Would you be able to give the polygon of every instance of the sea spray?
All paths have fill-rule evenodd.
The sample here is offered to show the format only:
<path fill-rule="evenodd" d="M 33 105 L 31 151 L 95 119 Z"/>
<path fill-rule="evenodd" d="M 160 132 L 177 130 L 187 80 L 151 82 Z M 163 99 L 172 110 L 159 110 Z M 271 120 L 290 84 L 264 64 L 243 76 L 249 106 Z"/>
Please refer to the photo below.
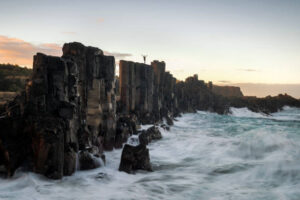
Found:
<path fill-rule="evenodd" d="M 106 153 L 106 166 L 96 169 L 85 171 L 78 171 L 75 175 L 55 181 L 47 179 L 42 176 L 31 173 L 18 172 L 11 180 L 0 180 L 0 199 L 70 199 L 74 200 L 81 199 L 188 199 L 218 199 L 227 200 L 231 199 L 248 200 L 266 199 L 279 200 L 283 199 L 292 200 L 300 200 L 300 125 L 299 121 L 300 109 L 286 108 L 284 110 L 266 117 L 261 115 L 255 117 L 253 112 L 243 116 L 231 115 L 221 115 L 200 111 L 193 114 L 185 114 L 175 122 L 170 132 L 161 129 L 163 138 L 148 145 L 154 172 L 150 173 L 140 171 L 133 175 L 118 171 L 121 154 L 121 150 L 114 150 Z"/>

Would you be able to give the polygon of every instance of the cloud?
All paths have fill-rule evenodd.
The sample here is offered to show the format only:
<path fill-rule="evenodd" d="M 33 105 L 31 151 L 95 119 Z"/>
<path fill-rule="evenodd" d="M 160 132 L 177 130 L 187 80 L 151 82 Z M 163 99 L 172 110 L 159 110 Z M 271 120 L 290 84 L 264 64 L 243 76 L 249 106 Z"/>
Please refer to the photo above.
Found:
<path fill-rule="evenodd" d="M 23 66 L 31 67 L 33 62 L 33 55 L 34 55 L 38 52 L 56 56 L 60 56 L 62 54 L 60 45 L 52 43 L 45 43 L 37 45 L 35 45 L 29 42 L 16 38 L 12 38 L 5 36 L 0 35 L 0 63 L 6 63 L 17 64 Z"/>
<path fill-rule="evenodd" d="M 240 71 L 251 72 L 256 72 L 260 71 L 255 69 L 249 68 L 240 68 L 236 70 Z"/>
<path fill-rule="evenodd" d="M 33 56 L 38 52 L 39 52 L 50 55 L 57 56 L 61 56 L 62 52 L 61 50 L 62 46 L 54 43 L 45 43 L 36 45 L 17 38 L 12 38 L 5 36 L 0 35 L 0 63 L 6 63 L 17 64 L 23 66 L 31 67 L 33 62 Z M 104 50 L 104 54 L 107 55 L 113 56 L 115 57 L 117 61 L 132 56 L 132 54 L 128 53 L 113 52 L 105 51 Z"/>
<path fill-rule="evenodd" d="M 104 19 L 102 18 L 98 18 L 97 21 L 97 23 L 103 23 L 104 21 Z"/>
<path fill-rule="evenodd" d="M 106 51 L 104 51 L 104 55 L 113 56 L 117 59 L 115 60 L 120 60 L 124 59 L 128 57 L 130 57 L 133 55 L 129 53 L 110 52 Z"/>
<path fill-rule="evenodd" d="M 223 80 L 221 80 L 217 82 L 221 83 L 231 83 L 231 81 Z"/>
<path fill-rule="evenodd" d="M 175 73 L 181 73 L 185 71 L 182 69 L 177 69 L 172 71 Z"/>
<path fill-rule="evenodd" d="M 62 34 L 71 35 L 76 35 L 78 33 L 70 31 L 69 31 L 66 31 L 62 32 Z"/>

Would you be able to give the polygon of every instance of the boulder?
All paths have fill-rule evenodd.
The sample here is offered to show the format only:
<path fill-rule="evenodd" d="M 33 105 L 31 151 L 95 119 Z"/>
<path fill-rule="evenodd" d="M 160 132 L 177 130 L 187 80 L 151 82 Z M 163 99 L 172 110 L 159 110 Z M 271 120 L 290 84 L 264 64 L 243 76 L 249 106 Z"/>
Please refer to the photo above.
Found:
<path fill-rule="evenodd" d="M 143 145 L 148 145 L 149 143 L 150 141 L 151 143 L 151 139 L 149 135 L 146 130 L 142 130 L 139 134 L 138 139 L 139 137 L 139 143 Z"/>
<path fill-rule="evenodd" d="M 163 124 L 159 126 L 165 130 L 169 131 L 170 129 L 170 127 L 164 124 Z"/>
<path fill-rule="evenodd" d="M 174 123 L 172 119 L 173 118 L 171 118 L 168 116 L 166 116 L 166 121 L 169 126 L 174 125 Z"/>
<path fill-rule="evenodd" d="M 150 127 L 150 128 L 146 130 L 142 130 L 139 135 L 139 140 L 140 144 L 147 145 L 153 140 L 157 140 L 162 138 L 161 132 L 159 131 L 158 127 L 154 126 Z"/>
<path fill-rule="evenodd" d="M 152 171 L 152 167 L 150 161 L 149 151 L 146 147 L 145 145 L 141 144 L 137 146 L 133 146 L 126 144 L 123 149 L 121 159 L 120 165 L 119 167 L 119 171 L 123 171 L 127 173 L 132 173 L 136 170 L 141 170 Z"/>
<path fill-rule="evenodd" d="M 117 121 L 116 128 L 115 144 L 114 147 L 117 148 L 122 148 L 123 143 L 125 143 L 130 136 L 137 133 L 137 119 L 135 115 L 121 115 Z"/>
<path fill-rule="evenodd" d="M 160 132 L 158 127 L 157 126 L 153 126 L 151 127 L 146 131 L 149 136 L 151 139 L 152 140 L 157 140 L 162 138 L 161 132 Z"/>
<path fill-rule="evenodd" d="M 87 151 L 81 151 L 78 156 L 79 158 L 79 169 L 82 170 L 86 170 L 93 169 L 97 168 L 101 166 L 100 158 L 98 158 L 93 155 Z"/>

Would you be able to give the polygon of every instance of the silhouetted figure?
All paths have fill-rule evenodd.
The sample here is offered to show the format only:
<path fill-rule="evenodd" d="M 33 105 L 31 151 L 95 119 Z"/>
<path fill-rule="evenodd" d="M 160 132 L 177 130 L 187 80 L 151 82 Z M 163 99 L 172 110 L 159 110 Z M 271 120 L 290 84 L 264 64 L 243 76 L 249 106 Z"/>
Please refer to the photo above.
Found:
<path fill-rule="evenodd" d="M 143 56 L 144 64 L 146 64 L 146 59 L 147 55 L 141 55 Z"/>

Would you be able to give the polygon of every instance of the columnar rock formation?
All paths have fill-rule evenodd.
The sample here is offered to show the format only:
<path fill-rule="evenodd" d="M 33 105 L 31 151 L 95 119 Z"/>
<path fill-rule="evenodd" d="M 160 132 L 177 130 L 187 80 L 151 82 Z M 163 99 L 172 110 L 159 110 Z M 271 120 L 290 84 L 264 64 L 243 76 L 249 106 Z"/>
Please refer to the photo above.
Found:
<path fill-rule="evenodd" d="M 243 97 L 243 94 L 240 88 L 241 87 L 229 86 L 221 86 L 213 85 L 212 88 L 213 93 L 227 97 Z"/>
<path fill-rule="evenodd" d="M 135 63 L 121 60 L 119 64 L 120 80 L 120 99 L 123 110 L 120 112 L 129 114 L 132 113 L 138 114 L 140 116 L 146 115 L 152 112 L 153 106 L 153 84 L 154 76 L 153 69 L 148 65 L 139 63 Z"/>
<path fill-rule="evenodd" d="M 145 123 L 153 123 L 158 121 L 165 117 L 166 118 L 170 119 L 175 110 L 177 106 L 177 102 L 175 94 L 175 90 L 176 80 L 169 72 L 165 72 L 165 63 L 156 61 L 152 62 L 151 66 L 144 64 L 125 61 L 121 60 L 119 65 L 120 69 L 120 104 L 122 108 L 121 113 L 134 114 L 138 117 L 140 122 Z"/>
<path fill-rule="evenodd" d="M 76 153 L 79 151 L 89 153 L 82 153 L 78 155 L 86 156 L 90 154 L 97 162 L 95 157 L 103 157 L 103 149 L 112 150 L 115 142 L 116 126 L 115 70 L 115 61 L 113 56 L 104 56 L 100 49 L 92 47 L 86 47 L 79 43 L 70 43 L 63 46 L 63 57 L 57 57 L 47 56 L 39 53 L 34 57 L 33 72 L 32 78 L 27 85 L 26 92 L 19 98 L 18 102 L 13 102 L 13 108 L 8 108 L 7 117 L 11 117 L 10 121 L 6 118 L 0 122 L 1 127 L 9 128 L 11 135 L 15 135 L 15 137 L 25 137 L 27 143 L 20 144 L 21 147 L 27 150 L 21 161 L 19 158 L 18 162 L 8 161 L 11 163 L 18 163 L 10 167 L 14 169 L 23 163 L 30 161 L 32 170 L 38 173 L 42 173 L 51 178 L 60 178 L 64 175 L 70 175 L 75 172 L 77 159 Z M 10 155 L 9 143 L 6 150 Z M 15 124 L 16 119 L 20 119 L 19 123 Z M 11 142 L 14 138 L 4 140 Z M 3 139 L 9 134 L 3 134 Z M 79 158 L 79 160 L 88 160 L 83 158 Z M 11 155 L 9 159 L 14 159 Z M 3 148 L 6 149 L 5 144 Z"/>
<path fill-rule="evenodd" d="M 104 159 L 103 151 L 121 147 L 130 135 L 137 134 L 139 124 L 157 123 L 165 119 L 169 125 L 173 123 L 172 119 L 181 113 L 199 110 L 207 110 L 223 114 L 228 112 L 229 106 L 246 107 L 254 111 L 274 112 L 286 105 L 296 106 L 300 107 L 300 101 L 286 95 L 282 95 L 273 98 L 269 97 L 263 99 L 251 98 L 228 98 L 214 94 L 212 83 L 206 84 L 195 75 L 183 81 L 177 81 L 170 73 L 165 71 L 165 62 L 154 61 L 149 65 L 120 60 L 120 78 L 116 87 L 115 68 L 115 57 L 103 55 L 103 51 L 94 47 L 87 47 L 79 43 L 74 42 L 63 45 L 63 57 L 53 57 L 38 53 L 34 58 L 32 79 L 26 84 L 26 91 L 7 104 L 4 112 L 0 113 L 0 164 L 5 166 L 7 175 L 12 175 L 18 166 L 42 174 L 50 178 L 57 179 L 65 175 L 72 175 L 77 168 L 83 170 L 98 167 L 100 164 L 99 159 Z M 145 146 L 152 140 L 162 138 L 155 127 L 146 132 L 139 133 L 140 144 L 137 148 L 127 147 L 122 157 L 124 161 L 119 168 L 129 172 L 136 169 L 151 170 L 148 150 Z"/>

